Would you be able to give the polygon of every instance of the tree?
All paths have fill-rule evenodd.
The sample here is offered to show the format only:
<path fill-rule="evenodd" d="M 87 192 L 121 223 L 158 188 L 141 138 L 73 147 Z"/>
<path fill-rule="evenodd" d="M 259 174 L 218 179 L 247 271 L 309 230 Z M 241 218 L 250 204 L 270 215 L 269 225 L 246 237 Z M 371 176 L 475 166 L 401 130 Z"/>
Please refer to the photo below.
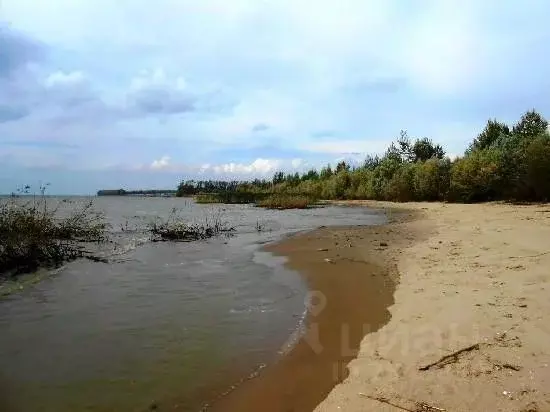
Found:
<path fill-rule="evenodd" d="M 548 121 L 533 109 L 527 112 L 522 116 L 520 120 L 513 128 L 513 134 L 518 135 L 522 137 L 534 137 L 542 134 L 546 132 L 548 127 Z"/>
<path fill-rule="evenodd" d="M 379 166 L 381 159 L 377 156 L 367 155 L 363 164 L 363 168 L 367 170 L 373 170 L 377 167 Z"/>
<path fill-rule="evenodd" d="M 413 157 L 412 161 L 416 162 L 420 161 L 424 162 L 432 158 L 442 159 L 444 157 L 445 153 L 442 147 L 433 143 L 431 139 L 425 138 L 416 140 L 412 148 L 412 153 Z"/>
<path fill-rule="evenodd" d="M 473 141 L 468 149 L 468 153 L 474 150 L 479 150 L 487 148 L 491 146 L 502 136 L 509 136 L 510 132 L 509 127 L 504 123 L 500 123 L 495 119 L 493 120 L 488 120 L 487 124 L 484 129 Z"/>
<path fill-rule="evenodd" d="M 318 180 L 319 178 L 319 173 L 314 169 L 312 169 L 302 175 L 301 179 L 302 181 L 311 180 Z"/>
<path fill-rule="evenodd" d="M 408 132 L 401 130 L 400 136 L 397 140 L 397 146 L 393 142 L 386 154 L 386 156 L 397 158 L 399 157 L 402 161 L 411 162 L 425 161 L 433 157 L 441 159 L 444 157 L 445 153 L 442 146 L 434 144 L 431 139 L 426 138 L 416 139 L 413 143 L 406 133 Z"/>
<path fill-rule="evenodd" d="M 284 173 L 281 171 L 275 173 L 272 180 L 274 186 L 281 183 L 284 182 L 285 178 Z"/>
<path fill-rule="evenodd" d="M 330 164 L 329 163 L 326 167 L 322 168 L 320 174 L 320 178 L 323 180 L 329 179 L 333 174 Z"/>
<path fill-rule="evenodd" d="M 344 161 L 342 161 L 338 163 L 336 167 L 336 173 L 341 173 L 339 172 L 346 170 L 344 171 L 349 171 L 350 167 L 351 166 L 345 163 L 347 162 Z"/>
<path fill-rule="evenodd" d="M 535 200 L 541 200 L 546 201 L 550 199 L 550 137 L 548 134 L 544 134 L 533 140 L 527 149 L 526 154 L 527 171 L 526 176 L 527 183 L 534 196 Z"/>

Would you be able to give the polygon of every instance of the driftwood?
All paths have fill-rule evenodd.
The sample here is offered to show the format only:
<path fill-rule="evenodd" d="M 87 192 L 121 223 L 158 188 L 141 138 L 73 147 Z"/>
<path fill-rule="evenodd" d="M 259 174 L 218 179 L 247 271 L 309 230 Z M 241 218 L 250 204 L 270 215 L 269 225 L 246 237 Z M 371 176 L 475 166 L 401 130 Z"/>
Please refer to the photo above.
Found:
<path fill-rule="evenodd" d="M 359 395 L 370 399 L 373 400 L 386 404 L 402 410 L 410 412 L 417 412 L 416 410 L 410 409 L 391 402 L 391 401 L 386 398 L 382 397 L 376 397 L 368 395 L 363 393 L 359 393 Z"/>
<path fill-rule="evenodd" d="M 395 407 L 395 408 L 409 412 L 445 412 L 446 410 L 438 407 L 434 407 L 424 402 L 415 402 L 415 409 L 411 409 L 395 403 L 384 397 L 377 397 L 362 393 L 359 393 L 359 395 L 367 398 L 373 400 Z"/>
<path fill-rule="evenodd" d="M 475 344 L 471 345 L 456 351 L 448 355 L 443 356 L 438 360 L 434 362 L 419 368 L 420 371 L 426 371 L 434 367 L 440 368 L 448 364 L 458 362 L 460 354 L 471 351 L 480 349 L 480 343 Z"/>

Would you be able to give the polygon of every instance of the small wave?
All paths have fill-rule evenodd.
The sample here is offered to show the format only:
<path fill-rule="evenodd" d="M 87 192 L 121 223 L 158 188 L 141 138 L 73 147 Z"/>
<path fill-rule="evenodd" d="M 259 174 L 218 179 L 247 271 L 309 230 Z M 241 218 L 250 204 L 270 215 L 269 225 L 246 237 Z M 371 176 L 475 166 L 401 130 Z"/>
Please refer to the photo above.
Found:
<path fill-rule="evenodd" d="M 229 313 L 234 314 L 255 313 L 270 313 L 275 311 L 275 309 L 269 309 L 264 307 L 258 306 L 250 306 L 246 308 L 233 308 L 229 310 Z"/>

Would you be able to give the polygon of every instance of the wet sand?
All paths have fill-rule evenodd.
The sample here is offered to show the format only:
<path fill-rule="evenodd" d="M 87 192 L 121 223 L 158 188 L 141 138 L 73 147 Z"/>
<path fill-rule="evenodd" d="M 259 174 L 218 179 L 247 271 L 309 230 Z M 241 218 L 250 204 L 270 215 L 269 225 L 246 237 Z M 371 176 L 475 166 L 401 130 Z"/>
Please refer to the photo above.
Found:
<path fill-rule="evenodd" d="M 412 236 L 404 236 L 396 240 L 390 225 L 343 228 L 321 228 L 315 231 L 289 238 L 279 243 L 265 247 L 267 251 L 288 257 L 288 267 L 298 271 L 306 280 L 310 290 L 307 321 L 304 335 L 292 349 L 275 364 L 267 367 L 256 377 L 244 383 L 209 407 L 208 411 L 239 412 L 254 411 L 293 412 L 310 412 L 327 396 L 334 386 L 343 381 L 348 375 L 347 364 L 357 356 L 361 341 L 365 335 L 377 331 L 391 319 L 388 307 L 393 304 L 393 296 L 397 281 L 397 271 L 394 264 L 383 259 L 383 252 L 391 238 L 394 243 L 406 244 L 413 240 Z M 406 220 L 413 216 L 407 212 L 394 214 L 390 220 Z"/>

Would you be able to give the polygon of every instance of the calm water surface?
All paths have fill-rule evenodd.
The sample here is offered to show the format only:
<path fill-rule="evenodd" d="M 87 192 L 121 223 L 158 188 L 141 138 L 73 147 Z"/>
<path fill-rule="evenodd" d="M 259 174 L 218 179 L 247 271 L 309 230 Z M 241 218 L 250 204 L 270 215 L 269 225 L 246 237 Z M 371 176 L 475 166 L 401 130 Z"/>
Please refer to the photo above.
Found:
<path fill-rule="evenodd" d="M 292 233 L 325 225 L 380 224 L 386 219 L 383 214 L 364 208 L 325 207 L 298 211 L 269 211 L 246 205 L 197 205 L 188 199 L 162 198 L 99 197 L 95 199 L 96 208 L 103 211 L 111 226 L 112 243 L 100 251 L 111 260 L 108 264 L 79 260 L 49 273 L 41 282 L 0 299 L 0 411 L 145 411 L 154 406 L 194 410 L 266 364 L 273 362 L 288 347 L 304 316 L 306 287 L 298 274 L 283 267 L 284 259 L 261 251 L 260 246 Z M 181 216 L 198 223 L 219 214 L 236 229 L 236 235 L 189 243 L 152 243 L 141 228 L 157 216 L 166 217 L 175 206 Z M 65 207 L 73 207 L 85 200 L 72 197 Z"/>

